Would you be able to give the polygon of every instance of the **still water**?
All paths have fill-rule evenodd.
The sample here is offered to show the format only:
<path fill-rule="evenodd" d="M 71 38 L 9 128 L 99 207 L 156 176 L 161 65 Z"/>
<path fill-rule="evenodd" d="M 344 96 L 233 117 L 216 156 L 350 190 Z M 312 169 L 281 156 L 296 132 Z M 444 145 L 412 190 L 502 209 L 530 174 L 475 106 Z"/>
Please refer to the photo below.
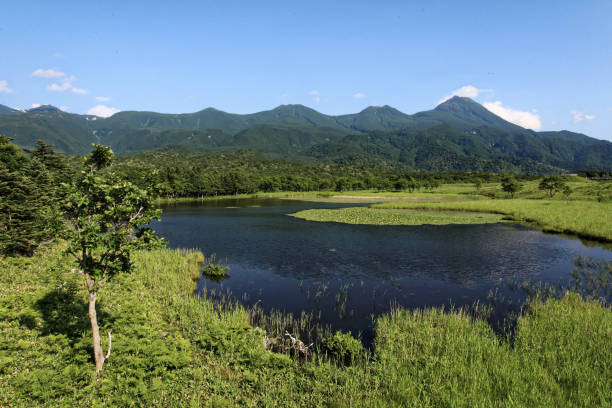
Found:
<path fill-rule="evenodd" d="M 508 282 L 541 281 L 556 284 L 560 281 L 568 281 L 574 258 L 581 256 L 612 260 L 612 251 L 598 246 L 585 246 L 580 240 L 549 234 L 520 225 L 502 224 L 436 226 L 371 226 L 313 222 L 296 219 L 287 215 L 307 208 L 333 208 L 350 206 L 346 204 L 309 202 L 272 199 L 241 199 L 166 206 L 160 223 L 155 224 L 156 231 L 168 240 L 171 248 L 199 248 L 207 257 L 216 254 L 216 262 L 230 267 L 229 278 L 217 283 L 202 277 L 197 291 L 231 291 L 234 297 L 250 305 L 258 302 L 265 310 L 276 309 L 299 315 L 302 310 L 314 313 L 334 329 L 350 330 L 368 342 L 372 335 L 372 318 L 396 305 L 411 308 L 442 305 L 471 306 L 475 301 L 486 302 L 490 291 L 497 289 L 497 294 L 516 301 L 514 306 L 498 306 L 494 313 L 498 318 L 519 305 L 521 294 L 509 289 Z"/>

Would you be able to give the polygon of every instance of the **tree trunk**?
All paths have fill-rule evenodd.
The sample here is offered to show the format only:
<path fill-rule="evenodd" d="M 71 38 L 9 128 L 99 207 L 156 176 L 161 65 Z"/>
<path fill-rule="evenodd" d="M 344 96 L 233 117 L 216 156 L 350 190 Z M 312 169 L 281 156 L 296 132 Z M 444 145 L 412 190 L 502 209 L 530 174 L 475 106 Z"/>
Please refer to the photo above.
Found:
<path fill-rule="evenodd" d="M 95 281 L 91 279 L 87 273 L 85 273 L 85 277 L 89 293 L 89 300 L 88 315 L 90 319 L 90 323 L 92 328 L 92 341 L 94 350 L 95 370 L 96 375 L 98 375 L 102 369 L 105 359 L 101 346 L 101 341 L 97 319 L 96 307 L 97 291 L 94 289 Z"/>
<path fill-rule="evenodd" d="M 95 365 L 96 368 L 95 371 L 97 375 L 102 369 L 105 359 L 101 346 L 101 341 L 97 319 L 97 315 L 95 305 L 97 296 L 97 292 L 93 290 L 89 292 L 89 309 L 88 313 L 92 329 L 92 339 L 94 351 Z"/>

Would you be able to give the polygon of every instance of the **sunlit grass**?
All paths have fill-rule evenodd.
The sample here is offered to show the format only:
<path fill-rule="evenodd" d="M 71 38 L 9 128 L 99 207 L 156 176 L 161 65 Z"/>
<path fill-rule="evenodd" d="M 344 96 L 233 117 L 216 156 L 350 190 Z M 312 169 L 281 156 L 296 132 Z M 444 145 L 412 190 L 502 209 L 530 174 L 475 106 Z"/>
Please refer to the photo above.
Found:
<path fill-rule="evenodd" d="M 494 213 L 506 215 L 517 221 L 532 223 L 547 231 L 575 234 L 587 238 L 612 241 L 612 203 L 606 202 L 584 201 L 535 200 L 517 199 L 508 199 L 504 200 L 490 200 L 459 202 L 432 203 L 391 202 L 372 205 L 372 208 L 385 210 L 392 209 L 421 210 L 446 211 L 450 210 L 475 212 Z"/>
<path fill-rule="evenodd" d="M 483 321 L 472 321 L 469 315 L 460 311 L 445 313 L 438 309 L 411 312 L 399 310 L 379 319 L 376 328 L 376 361 L 384 380 L 381 391 L 387 401 L 417 401 L 428 406 L 607 406 L 612 403 L 612 314 L 609 308 L 603 308 L 596 302 L 584 302 L 579 296 L 570 294 L 560 300 L 550 299 L 544 304 L 536 300 L 530 303 L 526 315 L 519 318 L 513 346 L 505 339 L 499 339 Z"/>

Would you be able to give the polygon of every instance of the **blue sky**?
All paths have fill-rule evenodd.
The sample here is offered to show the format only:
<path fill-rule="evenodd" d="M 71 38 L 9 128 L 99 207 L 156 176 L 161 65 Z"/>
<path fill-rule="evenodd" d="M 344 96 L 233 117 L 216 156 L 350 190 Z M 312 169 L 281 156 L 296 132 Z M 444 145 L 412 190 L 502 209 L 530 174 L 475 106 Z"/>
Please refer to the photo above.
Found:
<path fill-rule="evenodd" d="M 301 103 L 327 114 L 354 113 L 370 105 L 391 105 L 406 113 L 430 109 L 453 92 L 471 97 L 511 121 L 540 130 L 568 129 L 612 141 L 612 1 L 467 2 L 350 1 L 208 2 L 133 2 L 5 1 L 0 8 L 0 104 L 26 109 L 35 104 L 52 104 L 71 112 L 108 114 L 116 110 L 147 110 L 172 113 L 192 112 L 211 106 L 230 112 L 247 113 L 274 108 L 280 104 Z"/>

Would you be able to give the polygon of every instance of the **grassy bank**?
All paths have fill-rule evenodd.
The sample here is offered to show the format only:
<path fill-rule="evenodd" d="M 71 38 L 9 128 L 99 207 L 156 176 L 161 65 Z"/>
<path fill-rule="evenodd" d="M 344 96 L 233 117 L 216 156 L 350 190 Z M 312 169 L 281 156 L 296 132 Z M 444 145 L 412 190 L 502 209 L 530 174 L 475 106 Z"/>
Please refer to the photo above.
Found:
<path fill-rule="evenodd" d="M 102 289 L 99 296 L 98 313 L 102 332 L 113 331 L 113 349 L 99 380 L 94 380 L 85 289 L 81 276 L 70 272 L 71 262 L 57 248 L 32 258 L 7 258 L 0 261 L 0 406 L 395 406 L 606 406 L 612 403 L 612 311 L 594 302 L 585 302 L 575 295 L 543 303 L 533 302 L 518 323 L 514 348 L 504 339 L 499 339 L 484 322 L 474 321 L 461 311 L 445 312 L 436 309 L 412 312 L 398 311 L 377 320 L 374 354 L 364 354 L 348 366 L 316 357 L 303 365 L 286 355 L 273 353 L 264 348 L 264 331 L 248 324 L 248 313 L 241 309 L 228 310 L 215 307 L 211 302 L 193 297 L 201 254 L 193 251 L 163 250 L 137 254 L 135 273 L 122 275 Z"/>
<path fill-rule="evenodd" d="M 164 205 L 186 203 L 195 203 L 219 200 L 242 199 L 263 199 L 267 198 L 288 199 L 308 201 L 349 203 L 356 202 L 369 202 L 373 203 L 394 200 L 402 200 L 422 202 L 435 202 L 460 201 L 482 199 L 486 199 L 486 197 L 467 193 L 444 193 L 424 192 L 420 193 L 398 192 L 391 192 L 368 190 L 360 191 L 347 191 L 343 192 L 327 191 L 295 192 L 261 192 L 245 194 L 193 197 L 189 197 L 159 198 L 154 202 L 159 205 Z"/>
<path fill-rule="evenodd" d="M 376 209 L 364 207 L 348 207 L 350 208 L 330 209 L 316 209 L 304 210 L 290 215 L 294 217 L 310 221 L 329 222 L 335 222 L 353 224 L 386 225 L 419 225 L 430 224 L 437 225 L 460 224 L 471 224 L 494 223 L 501 221 L 502 216 L 497 214 L 448 212 L 418 211 L 395 209 Z"/>
<path fill-rule="evenodd" d="M 219 200 L 236 199 L 263 198 L 281 198 L 291 193 L 251 193 L 247 194 L 224 195 L 212 196 L 190 197 L 161 197 L 156 199 L 155 202 L 158 205 L 162 205 L 186 203 L 194 203 Z"/>
<path fill-rule="evenodd" d="M 395 209 L 422 210 L 476 212 L 502 214 L 514 220 L 533 224 L 546 231 L 573 234 L 584 238 L 610 242 L 612 238 L 612 203 L 592 201 L 572 201 L 511 199 L 512 200 L 485 200 L 461 202 L 429 203 L 394 202 L 375 204 L 371 208 L 384 210 Z"/>

